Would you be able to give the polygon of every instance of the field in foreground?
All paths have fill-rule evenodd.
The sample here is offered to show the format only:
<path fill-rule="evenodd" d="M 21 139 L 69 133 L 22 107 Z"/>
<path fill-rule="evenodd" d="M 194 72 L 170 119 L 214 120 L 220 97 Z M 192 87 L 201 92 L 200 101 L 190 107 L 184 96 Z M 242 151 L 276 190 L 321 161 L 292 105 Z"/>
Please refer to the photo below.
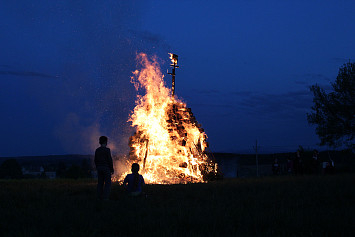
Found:
<path fill-rule="evenodd" d="M 346 175 L 289 177 L 267 177 L 256 179 L 233 179 L 203 184 L 175 185 L 147 185 L 145 189 L 148 197 L 133 198 L 126 196 L 122 188 L 116 184 L 112 188 L 111 201 L 98 202 L 95 196 L 96 183 L 91 180 L 22 180 L 16 181 L 0 180 L 0 236 L 164 236 L 326 236 L 354 236 L 355 230 L 355 174 Z"/>

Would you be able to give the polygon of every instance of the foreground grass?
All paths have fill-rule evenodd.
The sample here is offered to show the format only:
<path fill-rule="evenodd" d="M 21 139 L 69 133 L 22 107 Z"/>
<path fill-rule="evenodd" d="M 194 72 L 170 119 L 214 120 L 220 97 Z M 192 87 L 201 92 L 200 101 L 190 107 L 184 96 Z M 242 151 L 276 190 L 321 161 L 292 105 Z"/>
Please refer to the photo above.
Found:
<path fill-rule="evenodd" d="M 147 197 L 129 198 L 119 185 L 113 185 L 111 197 L 112 201 L 98 202 L 95 196 L 96 183 L 88 180 L 40 180 L 0 181 L 0 236 L 237 236 L 354 236 L 355 214 L 355 174 L 347 175 L 290 177 L 269 177 L 257 179 L 234 179 L 204 184 L 174 185 L 167 186 L 159 185 L 146 185 Z"/>

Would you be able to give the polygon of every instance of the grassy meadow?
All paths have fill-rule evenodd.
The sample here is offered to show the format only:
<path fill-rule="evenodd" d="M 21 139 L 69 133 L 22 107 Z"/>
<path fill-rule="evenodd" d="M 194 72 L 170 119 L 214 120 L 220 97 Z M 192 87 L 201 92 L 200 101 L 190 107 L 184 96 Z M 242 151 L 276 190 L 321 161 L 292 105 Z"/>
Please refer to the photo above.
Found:
<path fill-rule="evenodd" d="M 0 236 L 137 236 L 327 236 L 355 236 L 355 174 L 340 174 L 330 176 L 286 176 L 240 179 L 229 179 L 203 184 L 173 185 L 145 185 L 146 196 L 134 198 L 126 196 L 123 189 L 117 183 L 112 186 L 111 201 L 96 201 L 96 184 L 94 180 L 0 180 Z"/>

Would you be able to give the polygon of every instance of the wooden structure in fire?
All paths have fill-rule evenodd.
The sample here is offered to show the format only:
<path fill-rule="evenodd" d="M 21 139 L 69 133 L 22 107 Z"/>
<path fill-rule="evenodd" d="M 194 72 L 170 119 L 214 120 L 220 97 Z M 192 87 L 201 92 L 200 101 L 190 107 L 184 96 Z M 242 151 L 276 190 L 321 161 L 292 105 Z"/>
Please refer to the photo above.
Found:
<path fill-rule="evenodd" d="M 190 152 L 197 158 L 205 160 L 205 167 L 200 167 L 202 171 L 205 180 L 210 180 L 220 178 L 222 177 L 212 152 L 206 153 L 205 149 L 201 149 L 202 147 L 206 148 L 210 147 L 207 141 L 207 137 L 202 126 L 198 122 L 192 112 L 184 103 L 179 103 L 174 100 L 175 94 L 175 70 L 177 67 L 178 55 L 174 54 L 170 54 L 172 72 L 167 74 L 172 75 L 172 93 L 173 101 L 167 110 L 168 119 L 167 121 L 169 134 L 171 140 L 176 142 L 181 146 L 185 146 L 189 143 L 193 143 L 193 147 L 190 146 Z M 141 163 L 143 163 L 143 168 L 144 170 L 148 154 L 149 140 L 144 135 L 142 131 L 138 131 L 129 139 L 130 152 L 129 156 L 130 160 Z M 191 125 L 199 129 L 200 132 L 204 134 L 203 139 L 199 139 L 197 144 L 187 140 L 189 136 L 185 128 L 187 124 Z M 138 157 L 134 146 L 137 142 L 140 143 L 140 147 L 145 147 L 145 152 Z M 178 166 L 186 169 L 188 164 L 184 162 Z"/>

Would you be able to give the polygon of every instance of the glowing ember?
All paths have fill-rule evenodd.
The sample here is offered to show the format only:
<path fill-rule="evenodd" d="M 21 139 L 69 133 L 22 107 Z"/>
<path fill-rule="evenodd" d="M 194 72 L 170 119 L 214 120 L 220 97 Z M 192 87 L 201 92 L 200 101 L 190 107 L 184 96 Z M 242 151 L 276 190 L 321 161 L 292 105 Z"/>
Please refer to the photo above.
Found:
<path fill-rule="evenodd" d="M 137 95 L 136 106 L 129 120 L 136 129 L 136 133 L 131 137 L 129 142 L 130 148 L 130 160 L 128 166 L 135 161 L 140 164 L 142 174 L 147 183 L 154 183 L 169 184 L 193 182 L 204 182 L 207 176 L 216 174 L 217 164 L 211 161 L 204 151 L 208 144 L 206 141 L 207 137 L 200 125 L 197 122 L 190 109 L 185 106 L 187 105 L 171 95 L 171 90 L 166 87 L 159 65 L 155 57 L 149 60 L 146 54 L 141 53 L 137 57 L 138 62 L 142 67 L 141 71 L 136 70 L 130 81 L 134 84 L 137 91 L 141 88 L 145 89 L 145 96 Z M 173 58 L 171 53 L 172 63 L 176 63 Z M 120 179 L 127 174 L 123 174 Z"/>

